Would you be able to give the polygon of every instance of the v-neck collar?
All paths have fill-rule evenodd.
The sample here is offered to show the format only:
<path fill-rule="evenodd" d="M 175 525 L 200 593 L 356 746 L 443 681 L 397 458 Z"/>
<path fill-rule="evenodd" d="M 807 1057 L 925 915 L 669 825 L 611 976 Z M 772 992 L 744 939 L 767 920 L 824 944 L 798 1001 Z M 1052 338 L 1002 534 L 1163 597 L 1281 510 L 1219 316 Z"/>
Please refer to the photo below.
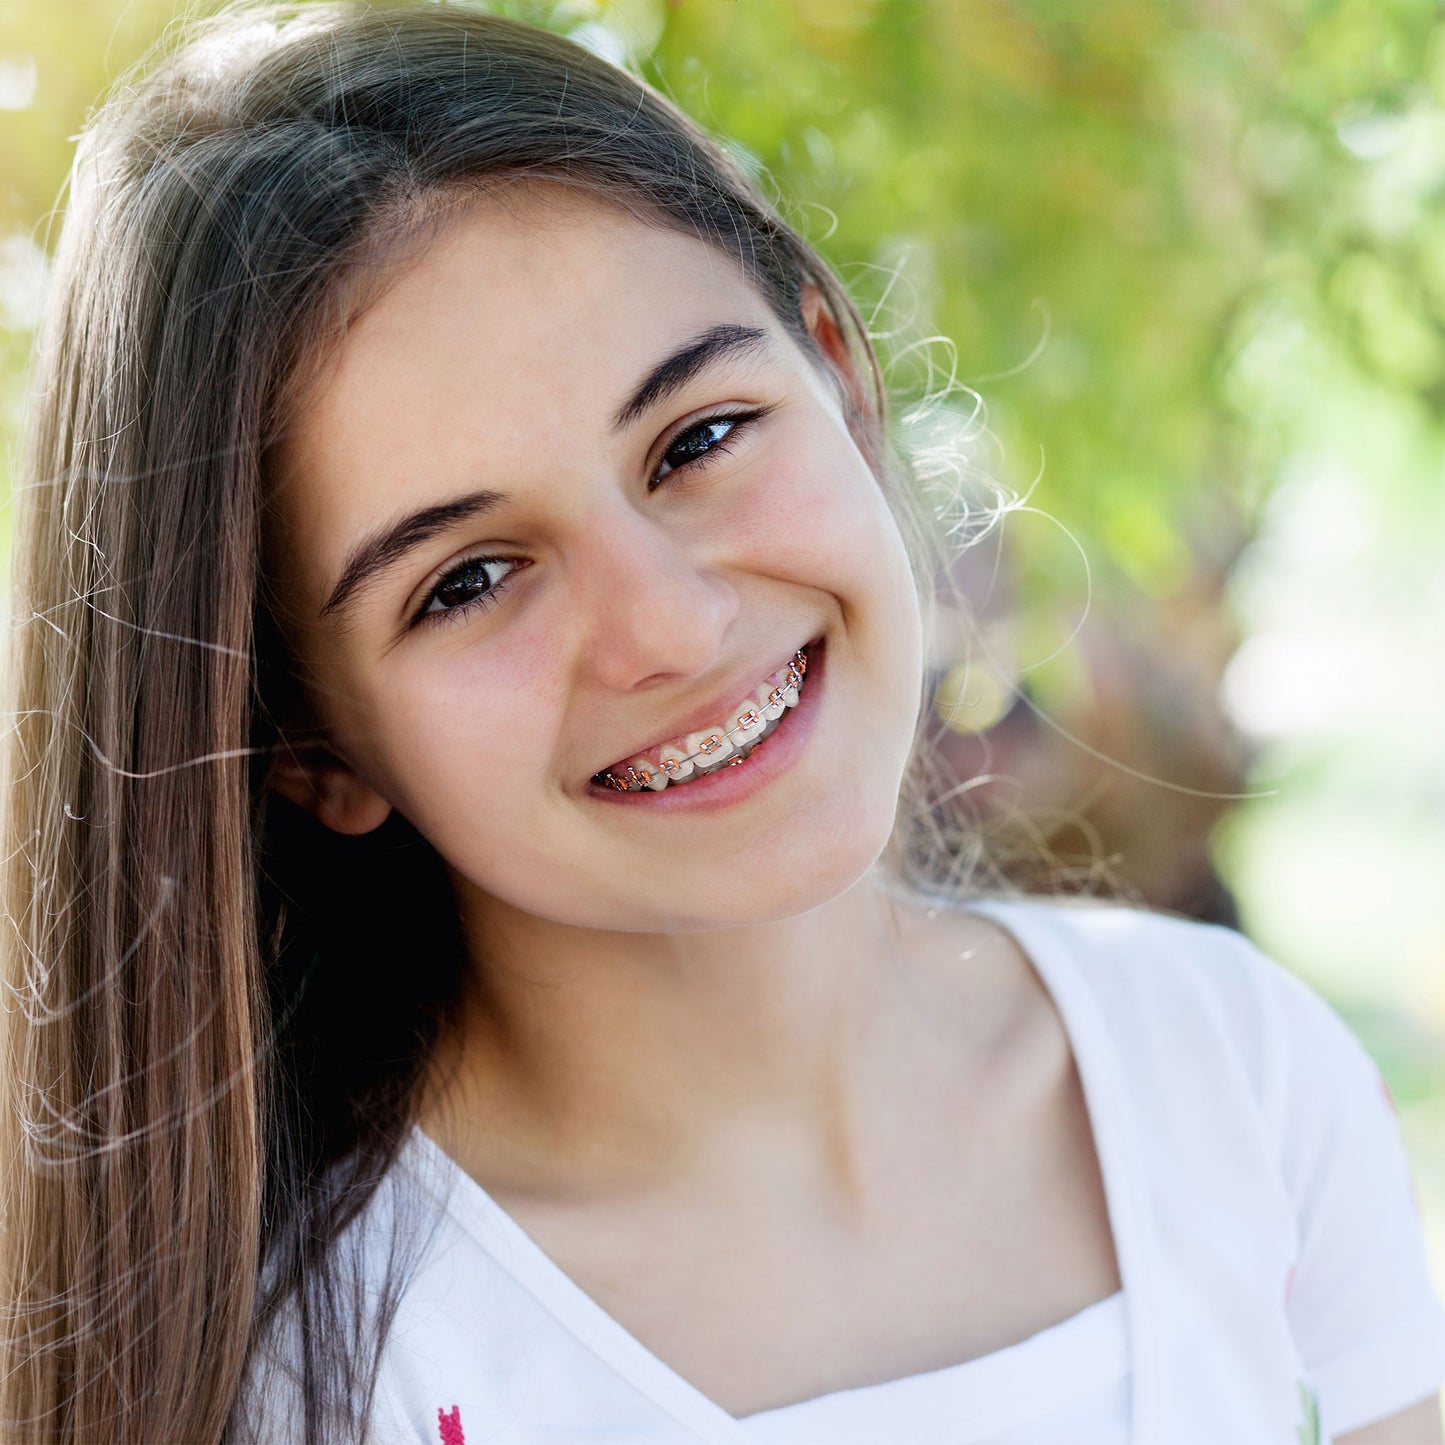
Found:
<path fill-rule="evenodd" d="M 418 1129 L 412 1139 L 444 1176 L 449 1190 L 448 1206 L 454 1218 L 511 1278 L 613 1371 L 700 1440 L 715 1445 L 754 1445 L 738 1421 L 656 1356 L 567 1275 L 477 1181 L 463 1171 L 433 1140 Z"/>
<path fill-rule="evenodd" d="M 1048 904 L 976 899 L 966 910 L 990 918 L 1011 935 L 1045 986 L 1058 1010 L 1078 1071 L 1095 1145 L 1125 1303 L 1130 1346 L 1131 1445 L 1164 1445 L 1162 1405 L 1163 1314 L 1156 1296 L 1160 1288 L 1156 1236 L 1147 1182 L 1131 1104 L 1105 1021 L 1077 965 L 1076 952 L 1092 945 L 1065 929 L 1062 909 Z"/>
<path fill-rule="evenodd" d="M 1127 1096 L 1104 1022 L 1072 955 L 1082 941 L 1065 937 L 1057 922 L 1045 916 L 1046 905 L 987 900 L 970 902 L 965 909 L 993 920 L 1015 939 L 1057 1007 L 1078 1071 L 1095 1146 L 1124 1297 L 1129 1341 L 1132 1445 L 1165 1445 L 1159 1431 L 1159 1354 L 1156 1253 L 1149 1200 Z M 445 1182 L 448 1206 L 454 1217 L 516 1282 L 612 1370 L 701 1441 L 714 1445 L 757 1445 L 745 1426 L 655 1355 L 567 1275 L 477 1181 L 460 1168 L 431 1138 L 417 1128 L 411 1141 Z"/>

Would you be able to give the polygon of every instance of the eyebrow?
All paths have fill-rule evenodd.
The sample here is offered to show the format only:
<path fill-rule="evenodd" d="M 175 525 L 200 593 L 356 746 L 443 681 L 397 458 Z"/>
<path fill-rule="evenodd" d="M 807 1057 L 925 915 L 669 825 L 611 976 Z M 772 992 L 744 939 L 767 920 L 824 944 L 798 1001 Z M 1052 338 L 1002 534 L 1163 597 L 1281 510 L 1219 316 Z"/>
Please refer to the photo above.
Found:
<path fill-rule="evenodd" d="M 511 501 L 508 494 L 490 490 L 482 490 L 410 514 L 394 524 L 380 528 L 356 546 L 349 555 L 339 579 L 321 610 L 322 618 L 343 611 L 361 590 L 411 550 L 459 523 L 495 510 Z"/>
<path fill-rule="evenodd" d="M 766 348 L 771 340 L 769 333 L 762 329 L 735 324 L 724 324 L 713 327 L 674 351 L 651 371 L 617 413 L 611 426 L 614 432 L 623 430 L 647 411 L 682 388 L 702 370 L 729 354 L 748 352 Z"/>
<path fill-rule="evenodd" d="M 508 493 L 483 489 L 451 501 L 424 508 L 372 533 L 349 552 L 339 579 L 321 609 L 320 617 L 342 613 L 368 585 L 412 550 L 459 523 L 501 508 L 512 500 Z M 735 324 L 714 326 L 678 348 L 654 367 L 613 417 L 612 431 L 623 430 L 645 413 L 687 385 L 697 374 L 726 356 L 765 349 L 772 340 L 767 330 Z"/>

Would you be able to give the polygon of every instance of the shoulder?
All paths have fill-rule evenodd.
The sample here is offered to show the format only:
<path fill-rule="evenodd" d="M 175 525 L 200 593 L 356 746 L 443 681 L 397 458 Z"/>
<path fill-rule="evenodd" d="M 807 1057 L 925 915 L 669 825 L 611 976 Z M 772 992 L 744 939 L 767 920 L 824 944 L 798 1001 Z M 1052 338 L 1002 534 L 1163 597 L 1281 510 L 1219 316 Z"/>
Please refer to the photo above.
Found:
<path fill-rule="evenodd" d="M 398 1415 L 388 1371 L 388 1347 L 395 1323 L 417 1284 L 438 1271 L 440 1256 L 461 1254 L 447 1237 L 449 1177 L 438 1158 L 412 1135 L 355 1216 L 331 1242 L 324 1272 L 311 1276 L 308 1288 L 287 1295 L 257 1332 L 233 1409 L 227 1445 L 300 1445 L 306 1438 L 308 1374 L 324 1362 L 328 1369 L 323 1379 L 311 1374 L 313 1389 L 320 1392 L 324 1439 L 362 1439 L 365 1445 L 413 1445 L 422 1437 Z M 343 1342 L 339 1351 L 315 1348 L 321 1338 Z"/>
<path fill-rule="evenodd" d="M 1308 991 L 1241 934 L 1232 929 L 1134 907 L 1071 899 L 980 900 L 968 906 L 1008 930 L 1037 964 L 1066 966 L 1081 972 L 1095 992 L 1123 997 L 1182 995 L 1197 1001 L 1211 995 L 1225 1008 L 1259 1007 L 1272 992 Z"/>
<path fill-rule="evenodd" d="M 1382 1089 L 1377 1069 L 1346 1024 L 1320 995 L 1234 930 L 1134 908 L 1066 901 L 1024 900 L 971 905 L 1011 933 L 1057 997 L 1073 993 L 1085 996 L 1127 1063 L 1132 1059 L 1167 1074 L 1212 1063 L 1243 1075 L 1263 1111 L 1277 1119 L 1301 1089 L 1377 1093 Z"/>
<path fill-rule="evenodd" d="M 1318 1392 L 1325 1439 L 1387 1417 L 1439 1388 L 1445 1376 L 1445 1313 L 1432 1290 L 1409 1165 L 1388 1091 L 1367 1051 L 1327 1001 L 1236 932 L 1132 909 L 1047 902 L 1008 902 L 978 909 L 1014 935 L 1068 1017 L 1075 1047 L 1094 1059 L 1096 1084 L 1106 1075 L 1123 1086 L 1099 1088 L 1095 1101 L 1128 1121 L 1177 1278 L 1188 1272 L 1201 1298 L 1217 1296 L 1229 1279 L 1258 1291 L 1237 1317 L 1261 1321 L 1278 1309 L 1307 1378 Z"/>

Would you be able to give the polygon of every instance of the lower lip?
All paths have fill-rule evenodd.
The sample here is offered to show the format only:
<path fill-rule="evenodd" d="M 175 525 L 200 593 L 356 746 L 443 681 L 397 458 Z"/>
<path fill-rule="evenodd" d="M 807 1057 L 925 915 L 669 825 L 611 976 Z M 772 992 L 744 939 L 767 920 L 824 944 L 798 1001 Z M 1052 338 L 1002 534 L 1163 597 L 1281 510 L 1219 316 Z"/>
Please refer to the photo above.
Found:
<path fill-rule="evenodd" d="M 792 767 L 807 745 L 816 721 L 823 685 L 825 647 L 817 642 L 806 645 L 808 660 L 806 679 L 797 704 L 781 719 L 778 727 L 740 765 L 725 765 L 706 775 L 681 785 L 669 785 L 666 789 L 623 792 L 589 781 L 588 796 L 619 807 L 642 809 L 650 813 L 703 812 L 723 809 L 750 798 Z"/>

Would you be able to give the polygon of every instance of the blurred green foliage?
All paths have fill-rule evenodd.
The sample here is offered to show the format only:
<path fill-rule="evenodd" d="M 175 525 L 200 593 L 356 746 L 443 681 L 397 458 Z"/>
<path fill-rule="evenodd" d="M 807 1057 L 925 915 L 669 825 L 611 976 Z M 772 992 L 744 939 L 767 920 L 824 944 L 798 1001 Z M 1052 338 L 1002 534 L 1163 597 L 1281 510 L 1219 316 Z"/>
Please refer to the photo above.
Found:
<path fill-rule="evenodd" d="M 1049 509 L 1068 526 L 1086 526 L 1096 563 L 1156 596 L 1181 585 L 1197 548 L 1224 545 L 1248 526 L 1277 468 L 1282 438 L 1256 425 L 1259 352 L 1292 326 L 1439 415 L 1445 402 L 1445 209 L 1439 202 L 1445 146 L 1445 44 L 1432 0 L 1276 0 L 1266 3 L 1166 0 L 507 0 L 496 7 L 570 33 L 634 65 L 768 175 L 785 209 L 845 272 L 881 330 L 954 339 L 958 380 L 986 387 L 998 469 L 1022 489 L 1043 469 Z M 27 312 L 15 273 L 28 264 L 24 237 L 40 239 L 82 117 L 99 92 L 184 9 L 168 0 L 5 0 L 0 5 L 0 151 L 6 416 L 13 427 Z M 1077 588 L 1078 566 L 1062 536 L 1032 556 L 1032 589 Z M 942 346 L 908 353 L 894 373 L 904 391 L 934 386 L 953 366 Z"/>
<path fill-rule="evenodd" d="M 1256 426 L 1259 350 L 1292 326 L 1439 416 L 1445 404 L 1445 44 L 1432 0 L 1272 0 L 1268 3 L 1162 0 L 511 0 L 496 7 L 574 34 L 640 70 L 769 175 L 784 208 L 844 271 L 882 330 L 953 338 L 959 380 L 985 387 L 1000 470 L 1026 488 L 1045 454 L 1048 507 L 1068 525 L 1086 525 L 1096 561 L 1156 595 L 1179 586 L 1195 549 L 1248 523 L 1272 481 L 1283 439 Z M 10 295 L 27 236 L 41 240 L 81 119 L 102 88 L 182 11 L 167 0 L 6 0 L 0 6 L 1 233 Z M 13 422 L 25 303 L 0 300 L 9 421 Z M 894 374 L 905 391 L 937 384 L 950 359 L 940 347 L 909 353 Z M 1077 586 L 1078 566 L 1061 540 L 1037 560 L 1035 587 Z"/>

